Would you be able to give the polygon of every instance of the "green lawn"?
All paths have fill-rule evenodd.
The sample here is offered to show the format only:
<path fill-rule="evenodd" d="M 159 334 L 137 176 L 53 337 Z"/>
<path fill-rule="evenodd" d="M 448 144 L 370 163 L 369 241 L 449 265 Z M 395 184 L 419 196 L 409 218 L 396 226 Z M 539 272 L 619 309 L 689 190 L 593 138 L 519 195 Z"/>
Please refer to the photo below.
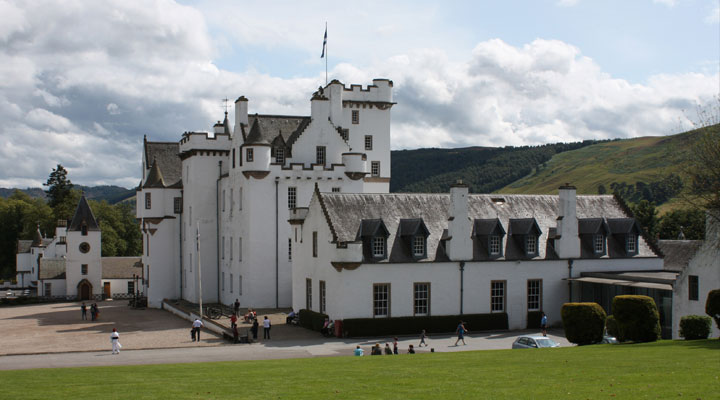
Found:
<path fill-rule="evenodd" d="M 7 399 L 231 399 L 250 398 L 279 399 L 362 399 L 366 398 L 419 399 L 608 399 L 669 398 L 720 399 L 720 339 L 699 341 L 664 341 L 648 344 L 624 345 L 600 345 L 570 348 L 527 350 L 508 350 L 385 356 L 346 357 L 114 367 L 50 369 L 0 372 L 0 397 Z"/>

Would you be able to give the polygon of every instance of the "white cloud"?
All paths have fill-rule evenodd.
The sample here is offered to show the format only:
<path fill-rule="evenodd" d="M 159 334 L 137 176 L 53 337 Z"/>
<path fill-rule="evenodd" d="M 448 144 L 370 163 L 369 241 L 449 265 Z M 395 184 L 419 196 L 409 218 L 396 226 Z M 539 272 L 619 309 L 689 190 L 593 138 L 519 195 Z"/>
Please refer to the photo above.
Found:
<path fill-rule="evenodd" d="M 720 23 L 720 5 L 715 5 L 711 10 L 704 20 L 706 23 L 711 24 L 716 24 Z"/>
<path fill-rule="evenodd" d="M 558 5 L 566 7 L 575 6 L 578 2 L 580 0 L 558 0 L 557 3 Z"/>
<path fill-rule="evenodd" d="M 678 2 L 678 0 L 653 0 L 653 2 L 658 4 L 662 4 L 669 7 L 674 7 Z"/>
<path fill-rule="evenodd" d="M 117 115 L 121 113 L 121 112 L 118 105 L 114 103 L 108 103 L 106 107 L 107 110 L 110 115 Z"/>

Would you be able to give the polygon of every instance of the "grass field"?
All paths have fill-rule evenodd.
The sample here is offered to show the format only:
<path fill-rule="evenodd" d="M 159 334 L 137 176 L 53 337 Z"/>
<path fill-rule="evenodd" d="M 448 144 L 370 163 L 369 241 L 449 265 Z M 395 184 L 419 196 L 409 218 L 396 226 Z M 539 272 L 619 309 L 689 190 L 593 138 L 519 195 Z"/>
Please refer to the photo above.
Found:
<path fill-rule="evenodd" d="M 439 399 L 452 398 L 475 399 L 628 399 L 661 398 L 720 399 L 720 339 L 698 341 L 661 341 L 656 343 L 629 345 L 601 345 L 555 349 L 486 351 L 386 356 L 346 357 L 207 363 L 8 371 L 0 372 L 0 395 L 6 399 L 232 399 L 252 398 L 275 399 L 374 399 Z"/>

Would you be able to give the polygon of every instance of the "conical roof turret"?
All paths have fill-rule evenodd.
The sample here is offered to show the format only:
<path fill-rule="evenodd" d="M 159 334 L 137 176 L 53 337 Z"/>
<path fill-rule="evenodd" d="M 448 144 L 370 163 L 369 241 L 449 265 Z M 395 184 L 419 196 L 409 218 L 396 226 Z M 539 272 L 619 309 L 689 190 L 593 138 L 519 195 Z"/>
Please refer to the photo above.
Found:
<path fill-rule="evenodd" d="M 249 145 L 256 144 L 262 144 L 269 145 L 270 143 L 265 139 L 263 137 L 260 126 L 259 121 L 258 115 L 256 113 L 255 117 L 254 122 L 246 139 L 244 143 Z"/>
<path fill-rule="evenodd" d="M 87 201 L 86 197 L 82 195 L 74 215 L 68 228 L 68 231 L 81 231 L 83 226 L 86 226 L 88 231 L 100 231 L 99 225 Z"/>
<path fill-rule="evenodd" d="M 40 227 L 38 223 L 37 228 L 37 229 L 34 236 L 33 241 L 31 245 L 33 247 L 44 247 L 42 235 L 40 231 Z"/>
<path fill-rule="evenodd" d="M 162 173 L 157 162 L 157 158 L 154 158 L 149 173 L 145 182 L 142 188 L 165 188 L 166 186 Z"/>

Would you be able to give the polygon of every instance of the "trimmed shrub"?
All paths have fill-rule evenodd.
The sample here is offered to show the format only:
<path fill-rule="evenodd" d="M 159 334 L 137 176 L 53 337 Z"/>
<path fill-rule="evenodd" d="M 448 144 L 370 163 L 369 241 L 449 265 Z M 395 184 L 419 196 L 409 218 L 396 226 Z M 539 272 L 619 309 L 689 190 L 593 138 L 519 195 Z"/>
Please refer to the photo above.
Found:
<path fill-rule="evenodd" d="M 325 319 L 328 318 L 328 315 L 319 313 L 314 311 L 305 309 L 301 309 L 299 312 L 299 324 L 304 328 L 316 331 L 320 331 L 324 324 Z"/>
<path fill-rule="evenodd" d="M 599 342 L 602 340 L 605 324 L 606 314 L 602 307 L 596 303 L 565 303 L 561 309 L 561 315 L 566 337 L 568 341 L 581 345 Z"/>
<path fill-rule="evenodd" d="M 614 297 L 612 307 L 613 311 L 613 315 L 618 325 L 619 335 L 618 340 L 622 341 L 645 342 L 649 342 L 656 341 L 660 336 L 659 314 L 655 302 L 651 297 L 639 295 L 622 295 Z"/>
<path fill-rule="evenodd" d="M 606 319 L 605 324 L 606 331 L 608 335 L 618 338 L 620 336 L 618 324 L 613 315 L 609 315 Z"/>
<path fill-rule="evenodd" d="M 720 328 L 720 289 L 714 289 L 716 290 L 711 290 L 708 294 L 705 307 L 705 311 L 710 317 L 714 319 L 719 330 Z"/>
<path fill-rule="evenodd" d="M 687 340 L 705 339 L 710 335 L 712 321 L 710 317 L 706 316 L 692 315 L 683 316 L 680 321 L 680 330 L 679 334 Z"/>
<path fill-rule="evenodd" d="M 376 336 L 410 334 L 419 334 L 424 328 L 427 333 L 441 333 L 454 332 L 460 321 L 465 321 L 465 326 L 469 331 L 504 330 L 508 329 L 508 319 L 506 313 L 492 313 L 490 314 L 472 314 L 441 316 L 413 317 L 375 318 L 369 318 L 347 319 L 343 320 L 343 330 L 346 337 Z"/>
<path fill-rule="evenodd" d="M 540 326 L 542 315 L 542 311 L 528 311 L 527 314 L 527 329 L 540 329 L 541 325 Z"/>

